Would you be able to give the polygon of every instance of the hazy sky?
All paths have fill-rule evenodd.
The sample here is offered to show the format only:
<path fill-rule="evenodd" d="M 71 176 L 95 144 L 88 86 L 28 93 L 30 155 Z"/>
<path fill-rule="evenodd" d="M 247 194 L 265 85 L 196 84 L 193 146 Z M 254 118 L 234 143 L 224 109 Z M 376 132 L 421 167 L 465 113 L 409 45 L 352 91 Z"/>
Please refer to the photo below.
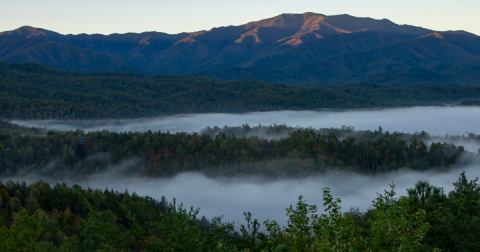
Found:
<path fill-rule="evenodd" d="M 361 17 L 370 17 L 378 19 L 386 18 L 400 24 L 409 24 L 437 30 L 465 30 L 473 33 L 480 34 L 480 0 L 405 0 L 401 1 L 367 0 L 362 1 L 354 0 L 335 1 L 303 0 L 292 1 L 288 0 L 246 0 L 236 1 L 214 0 L 177 0 L 173 1 L 157 0 L 85 0 L 81 1 L 65 0 L 0 0 L 0 31 L 11 30 L 24 25 L 43 28 L 65 34 L 70 33 L 100 33 L 104 34 L 151 31 L 160 31 L 170 33 L 188 32 L 202 30 L 208 30 L 214 27 L 243 24 L 247 22 L 272 17 L 282 13 L 293 13 L 314 12 L 328 15 L 345 14 Z"/>

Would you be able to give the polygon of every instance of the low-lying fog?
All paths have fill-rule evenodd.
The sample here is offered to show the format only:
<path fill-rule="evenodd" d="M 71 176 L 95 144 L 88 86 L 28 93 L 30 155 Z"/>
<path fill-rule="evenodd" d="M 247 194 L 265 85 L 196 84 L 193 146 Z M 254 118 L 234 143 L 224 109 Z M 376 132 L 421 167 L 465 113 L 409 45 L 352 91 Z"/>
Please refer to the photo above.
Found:
<path fill-rule="evenodd" d="M 433 185 L 443 187 L 446 193 L 454 188 L 452 184 L 457 180 L 462 170 L 420 173 L 406 170 L 376 176 L 364 176 L 357 174 L 337 174 L 331 173 L 323 176 L 300 179 L 265 181 L 260 178 L 221 178 L 211 179 L 199 174 L 182 174 L 170 179 L 121 178 L 108 175 L 98 175 L 86 181 L 60 181 L 70 185 L 77 183 L 85 187 L 113 188 L 119 191 L 127 189 L 131 192 L 135 191 L 140 195 L 147 195 L 158 199 L 164 194 L 170 201 L 175 197 L 178 203 L 182 202 L 188 207 L 193 206 L 201 209 L 200 214 L 211 218 L 215 216 L 223 215 L 225 221 L 235 221 L 237 228 L 244 223 L 243 211 L 251 211 L 254 217 L 262 222 L 268 219 L 275 219 L 284 226 L 286 223 L 285 208 L 296 203 L 298 195 L 302 195 L 311 204 L 322 205 L 322 187 L 331 187 L 333 196 L 342 198 L 342 209 L 346 211 L 357 206 L 363 211 L 368 209 L 377 192 L 382 193 L 392 180 L 396 185 L 397 194 L 405 195 L 405 188 L 412 187 L 418 179 L 428 179 Z M 472 107 L 412 107 L 406 108 L 371 110 L 326 111 L 285 111 L 239 114 L 197 114 L 168 116 L 144 119 L 89 121 L 13 121 L 21 125 L 51 128 L 61 131 L 79 128 L 88 131 L 102 130 L 117 131 L 171 131 L 197 132 L 209 126 L 239 126 L 243 124 L 258 125 L 284 124 L 291 126 L 322 128 L 339 127 L 343 125 L 354 126 L 356 130 L 375 130 L 381 125 L 385 131 L 396 131 L 410 133 L 425 131 L 433 135 L 460 135 L 468 132 L 480 134 L 480 108 Z M 480 175 L 480 165 L 465 168 L 469 180 Z M 32 182 L 37 181 L 38 177 L 29 176 L 15 179 Z M 472 144 L 466 148 L 471 151 L 476 151 L 477 145 Z M 57 181 L 46 180 L 53 183 Z"/>
<path fill-rule="evenodd" d="M 197 132 L 209 126 L 240 126 L 244 124 L 259 125 L 285 124 L 289 126 L 294 126 L 320 128 L 340 127 L 343 125 L 354 126 L 356 130 L 373 130 L 381 126 L 385 130 L 392 132 L 396 131 L 410 133 L 425 131 L 433 135 L 456 134 L 464 134 L 465 132 L 480 133 L 480 108 L 476 107 L 410 107 L 406 108 L 368 110 L 316 111 L 288 111 L 260 112 L 240 114 L 192 114 L 168 116 L 154 118 L 123 120 L 101 120 L 79 121 L 43 120 L 12 121 L 16 123 L 32 127 L 51 128 L 63 131 L 80 129 L 88 131 L 93 131 L 105 129 L 111 131 L 165 131 L 176 132 L 180 131 L 189 132 Z"/>
<path fill-rule="evenodd" d="M 109 187 L 119 191 L 127 189 L 130 193 L 134 191 L 141 196 L 150 196 L 158 199 L 163 195 L 171 201 L 175 197 L 177 203 L 183 203 L 187 207 L 200 208 L 200 215 L 204 215 L 210 219 L 216 216 L 224 216 L 223 221 L 236 222 L 236 229 L 241 224 L 245 224 L 242 212 L 247 211 L 252 212 L 252 216 L 262 222 L 268 219 L 275 219 L 282 225 L 286 225 L 286 214 L 285 209 L 291 204 L 295 204 L 299 195 L 303 195 L 308 203 L 317 205 L 322 210 L 322 188 L 331 187 L 333 196 L 342 199 L 342 210 L 347 211 L 352 207 L 359 207 L 361 211 L 367 210 L 375 198 L 377 192 L 383 193 L 385 189 L 389 189 L 389 183 L 394 182 L 397 195 L 406 195 L 406 188 L 413 187 L 415 182 L 421 179 L 427 179 L 434 185 L 444 188 L 445 194 L 453 189 L 453 182 L 457 181 L 461 172 L 465 170 L 468 180 L 480 176 L 480 166 L 472 166 L 464 169 L 445 172 L 427 172 L 421 173 L 409 170 L 400 171 L 374 176 L 365 176 L 357 174 L 346 174 L 332 173 L 325 175 L 299 179 L 268 181 L 257 178 L 221 178 L 211 179 L 199 174 L 190 173 L 182 174 L 174 178 L 166 179 L 156 179 L 113 177 L 109 174 L 97 175 L 86 181 L 59 180 L 70 185 L 76 183 L 84 187 L 101 188 Z M 12 178 L 34 183 L 39 177 Z M 52 183 L 56 182 L 45 178 L 45 181 Z"/>

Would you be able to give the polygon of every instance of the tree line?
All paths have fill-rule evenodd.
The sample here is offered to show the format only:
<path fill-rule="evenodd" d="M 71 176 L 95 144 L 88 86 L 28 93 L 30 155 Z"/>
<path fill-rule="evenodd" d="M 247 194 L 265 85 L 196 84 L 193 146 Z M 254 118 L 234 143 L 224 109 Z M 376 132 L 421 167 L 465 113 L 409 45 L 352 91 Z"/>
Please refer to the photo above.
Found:
<path fill-rule="evenodd" d="M 0 62 L 0 117 L 14 119 L 75 119 L 148 117 L 164 114 L 220 112 L 238 113 L 243 112 L 281 110 L 291 109 L 298 110 L 307 110 L 321 108 L 347 108 L 370 107 L 378 104 L 372 101 L 343 95 L 326 89 L 276 84 L 245 80 L 225 81 L 193 76 L 146 76 L 135 74 L 117 72 L 97 73 L 73 73 L 35 64 L 9 64 Z"/>
<path fill-rule="evenodd" d="M 199 216 L 199 209 L 187 209 L 181 204 L 170 202 L 164 197 L 159 200 L 127 192 L 119 192 L 107 188 L 103 190 L 60 184 L 51 185 L 42 181 L 30 184 L 9 181 L 5 183 L 0 182 L 0 251 L 51 251 L 218 251 L 266 252 L 273 251 L 346 251 L 479 251 L 480 232 L 480 190 L 478 178 L 468 181 L 464 171 L 454 185 L 454 190 L 448 193 L 424 180 L 418 181 L 413 188 L 407 189 L 407 196 L 396 197 L 395 184 L 378 196 L 366 213 L 354 208 L 342 212 L 340 199 L 332 197 L 330 188 L 323 189 L 323 206 L 311 205 L 300 195 L 297 204 L 285 209 L 289 225 L 281 227 L 275 220 L 267 220 L 262 223 L 252 217 L 251 213 L 245 212 L 245 222 L 236 230 L 233 223 L 223 223 L 220 216 L 211 220 Z M 261 224 L 268 230 L 267 234 L 259 231 Z"/>
<path fill-rule="evenodd" d="M 43 129 L 23 127 L 0 120 L 0 139 L 5 148 L 0 154 L 0 175 L 5 177 L 20 173 L 33 172 L 60 177 L 66 174 L 87 175 L 103 172 L 138 174 L 142 176 L 158 176 L 167 177 L 183 172 L 201 172 L 211 176 L 234 176 L 242 174 L 263 175 L 271 177 L 302 176 L 325 173 L 334 170 L 341 170 L 370 174 L 394 170 L 406 167 L 418 170 L 441 169 L 456 167 L 472 162 L 477 154 L 466 151 L 463 147 L 449 143 L 432 141 L 431 136 L 425 132 L 413 134 L 384 132 L 381 128 L 373 131 L 356 131 L 351 127 L 325 129 L 289 128 L 284 125 L 268 126 L 258 126 L 262 129 L 280 133 L 285 136 L 270 139 L 257 136 L 247 136 L 249 131 L 260 130 L 246 125 L 236 128 L 222 128 L 228 133 L 216 131 L 220 128 L 208 128 L 201 133 L 138 132 L 112 132 L 106 131 L 84 132 L 80 130 L 63 132 L 50 131 Z M 480 141 L 480 136 L 471 133 L 467 138 L 473 141 Z M 248 132 L 242 136 L 231 134 L 239 131 Z M 124 168 L 116 170 L 121 164 Z"/>
<path fill-rule="evenodd" d="M 117 72 L 91 73 L 74 73 L 36 64 L 9 64 L 0 62 L 0 118 L 17 119 L 81 119 L 149 117 L 168 114 L 221 112 L 226 113 L 240 113 L 256 111 L 293 110 L 311 110 L 325 108 L 344 109 L 457 103 L 464 100 L 480 97 L 480 87 L 431 86 L 416 88 L 405 88 L 368 84 L 345 85 L 334 87 L 310 87 L 306 86 L 273 84 L 257 81 L 240 80 L 228 81 L 195 76 L 147 76 L 136 74 Z"/>

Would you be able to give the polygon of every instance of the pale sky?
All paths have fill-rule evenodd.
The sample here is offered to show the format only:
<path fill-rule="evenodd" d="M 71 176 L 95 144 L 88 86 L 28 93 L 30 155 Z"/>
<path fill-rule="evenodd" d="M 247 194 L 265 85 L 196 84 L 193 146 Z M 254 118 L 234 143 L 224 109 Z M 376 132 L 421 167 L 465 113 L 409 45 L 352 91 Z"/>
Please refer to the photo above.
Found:
<path fill-rule="evenodd" d="M 480 35 L 480 0 L 403 0 L 399 1 L 377 0 L 339 0 L 335 1 L 309 0 L 239 0 L 235 1 L 223 0 L 122 0 L 0 0 L 0 31 L 12 30 L 25 25 L 52 30 L 63 34 L 96 33 L 104 34 L 134 32 L 155 31 L 170 33 L 189 32 L 201 30 L 208 30 L 214 27 L 233 25 L 238 25 L 275 16 L 284 13 L 296 13 L 313 12 L 327 15 L 346 14 L 359 17 L 370 17 L 378 19 L 386 18 L 398 24 L 408 24 L 441 31 L 448 30 L 465 30 Z"/>

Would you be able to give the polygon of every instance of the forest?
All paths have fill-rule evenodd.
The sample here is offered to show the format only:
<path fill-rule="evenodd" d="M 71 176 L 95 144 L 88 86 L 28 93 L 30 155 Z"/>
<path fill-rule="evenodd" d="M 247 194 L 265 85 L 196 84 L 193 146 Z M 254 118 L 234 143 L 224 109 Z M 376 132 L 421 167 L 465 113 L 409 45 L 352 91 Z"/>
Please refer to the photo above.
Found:
<path fill-rule="evenodd" d="M 300 196 L 296 205 L 285 209 L 289 225 L 281 227 L 274 219 L 261 223 L 248 212 L 244 212 L 245 222 L 236 227 L 231 223 L 224 223 L 220 216 L 210 220 L 199 216 L 199 209 L 186 208 L 174 200 L 170 202 L 164 197 L 156 199 L 127 192 L 119 192 L 112 189 L 83 188 L 77 185 L 56 184 L 51 185 L 42 181 L 30 184 L 9 181 L 0 183 L 0 251 L 211 251 L 241 251 L 245 252 L 264 251 L 439 251 L 479 251 L 480 233 L 480 189 L 477 178 L 469 181 L 464 171 L 454 184 L 454 190 L 446 192 L 424 180 L 420 180 L 407 189 L 407 196 L 396 197 L 395 185 L 390 183 L 390 189 L 377 196 L 368 210 L 361 212 L 357 207 L 342 212 L 341 199 L 333 197 L 330 188 L 323 188 L 323 206 L 309 205 L 307 200 Z M 262 225 L 267 229 L 266 233 L 258 231 Z"/>
<path fill-rule="evenodd" d="M 81 119 L 150 117 L 167 114 L 220 112 L 225 113 L 239 113 L 257 111 L 294 110 L 341 109 L 404 106 L 457 104 L 462 101 L 480 97 L 480 87 L 464 86 L 427 86 L 415 88 L 394 87 L 372 84 L 357 84 L 326 87 L 312 87 L 293 85 L 272 84 L 258 81 L 238 80 L 231 81 L 219 80 L 196 76 L 147 76 L 136 74 L 117 72 L 89 73 L 75 73 L 36 64 L 11 64 L 0 62 L 0 118 L 9 119 Z"/>
<path fill-rule="evenodd" d="M 464 100 L 466 101 L 462 101 L 460 104 L 460 105 L 465 106 L 480 106 L 480 101 L 476 100 Z"/>
<path fill-rule="evenodd" d="M 207 128 L 198 133 L 171 132 L 112 132 L 106 131 L 84 132 L 80 130 L 63 132 L 39 128 L 24 127 L 4 121 L 0 121 L 0 140 L 5 148 L 0 154 L 0 176 L 6 177 L 30 172 L 60 178 L 64 176 L 86 176 L 103 172 L 115 174 L 131 174 L 150 177 L 168 177 L 183 172 L 199 172 L 209 176 L 261 175 L 272 178 L 287 177 L 298 177 L 324 173 L 334 170 L 347 171 L 370 174 L 395 170 L 405 167 L 421 171 L 432 169 L 449 169 L 469 164 L 474 161 L 479 154 L 466 151 L 464 147 L 444 142 L 434 142 L 435 138 L 424 132 L 412 134 L 384 131 L 381 127 L 373 131 L 358 131 L 351 127 L 315 129 L 289 127 L 285 125 L 255 126 L 244 125 L 240 127 Z M 444 141 L 462 139 L 466 141 L 480 142 L 480 135 L 470 134 L 466 136 L 452 136 Z"/>

